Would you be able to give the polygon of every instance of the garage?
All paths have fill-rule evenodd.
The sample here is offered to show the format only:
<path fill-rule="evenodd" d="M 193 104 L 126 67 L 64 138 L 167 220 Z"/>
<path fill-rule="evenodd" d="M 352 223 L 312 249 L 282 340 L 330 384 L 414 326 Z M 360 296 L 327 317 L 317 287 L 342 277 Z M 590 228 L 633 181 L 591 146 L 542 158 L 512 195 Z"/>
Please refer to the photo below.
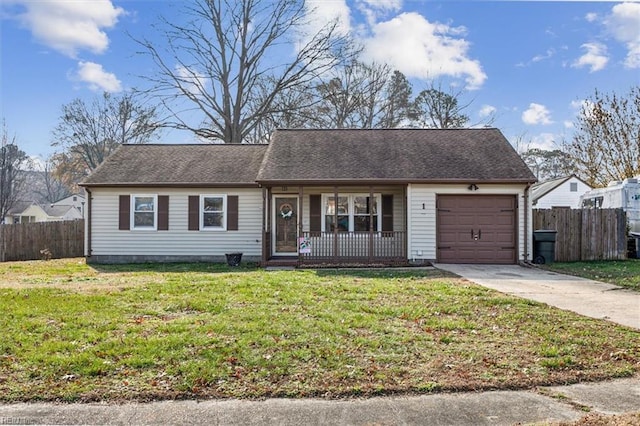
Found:
<path fill-rule="evenodd" d="M 463 263 L 508 264 L 516 263 L 517 255 L 517 199 L 515 195 L 437 195 L 437 261 L 441 263 Z"/>

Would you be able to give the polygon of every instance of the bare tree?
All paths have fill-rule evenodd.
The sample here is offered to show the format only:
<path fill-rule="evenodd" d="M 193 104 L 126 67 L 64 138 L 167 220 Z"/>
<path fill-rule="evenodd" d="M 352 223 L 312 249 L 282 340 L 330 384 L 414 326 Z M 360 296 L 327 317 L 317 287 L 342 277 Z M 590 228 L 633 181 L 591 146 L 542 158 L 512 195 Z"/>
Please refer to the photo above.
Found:
<path fill-rule="evenodd" d="M 621 180 L 640 175 L 640 86 L 633 86 L 627 95 L 621 96 L 615 93 L 609 94 L 603 94 L 596 90 L 593 96 L 584 103 L 574 126 L 576 130 L 572 141 L 566 144 L 567 152 L 575 162 L 580 175 L 592 186 L 606 186 L 611 180 Z"/>
<path fill-rule="evenodd" d="M 138 41 L 157 66 L 158 74 L 144 77 L 151 81 L 153 87 L 147 93 L 158 97 L 170 114 L 166 124 L 174 128 L 187 130 L 204 139 L 235 143 L 263 139 L 255 134 L 256 129 L 268 122 L 267 116 L 281 112 L 282 104 L 276 104 L 277 96 L 291 90 L 304 90 L 316 78 L 334 67 L 346 54 L 345 49 L 348 45 L 346 37 L 339 35 L 337 22 L 332 22 L 313 34 L 304 36 L 304 32 L 313 27 L 308 20 L 308 10 L 302 0 L 196 0 L 184 6 L 188 22 L 183 25 L 163 19 L 161 31 L 166 41 L 161 45 L 147 39 Z M 280 59 L 291 53 L 292 59 L 284 61 Z"/>
<path fill-rule="evenodd" d="M 60 150 L 53 157 L 56 176 L 70 187 L 94 169 L 122 143 L 147 143 L 155 137 L 160 127 L 156 120 L 156 111 L 154 107 L 146 107 L 138 103 L 130 93 L 118 97 L 105 92 L 102 96 L 94 98 L 89 104 L 78 98 L 62 107 L 62 113 L 57 126 L 53 132 L 53 146 Z"/>
<path fill-rule="evenodd" d="M 532 148 L 520 154 L 522 158 L 536 176 L 539 181 L 543 181 L 560 178 L 575 173 L 575 166 L 568 155 L 560 149 L 547 150 L 536 148 Z"/>
<path fill-rule="evenodd" d="M 315 121 L 310 127 L 331 128 L 352 128 L 365 127 L 358 113 L 366 109 L 365 96 L 370 82 L 367 77 L 370 69 L 362 63 L 355 60 L 350 63 L 333 71 L 329 80 L 316 86 L 316 91 L 319 101 L 315 108 L 316 114 Z"/>
<path fill-rule="evenodd" d="M 386 128 L 395 128 L 404 126 L 409 124 L 409 118 L 411 114 L 412 103 L 411 99 L 412 95 L 412 88 L 411 84 L 404 74 L 397 70 L 395 70 L 386 85 L 384 100 L 381 109 L 382 114 L 377 127 Z"/>
<path fill-rule="evenodd" d="M 0 152 L 0 222 L 1 224 L 8 212 L 18 200 L 24 184 L 25 176 L 22 169 L 26 168 L 29 160 L 25 152 L 20 149 L 17 144 L 16 136 L 10 136 L 5 123 L 3 122 L 1 137 Z"/>
<path fill-rule="evenodd" d="M 44 162 L 44 170 L 38 172 L 38 187 L 34 191 L 39 197 L 43 201 L 47 203 L 52 203 L 72 195 L 72 190 L 60 179 L 54 173 L 56 165 L 53 157 Z"/>
<path fill-rule="evenodd" d="M 459 99 L 462 95 L 462 91 L 448 93 L 441 90 L 441 86 L 435 87 L 433 83 L 430 87 L 420 92 L 414 100 L 411 115 L 412 120 L 420 127 L 435 128 L 458 128 L 465 127 L 469 121 L 469 117 L 464 114 L 464 110 L 468 108 L 471 103 L 463 104 L 459 104 Z"/>
<path fill-rule="evenodd" d="M 243 142 L 248 143 L 268 143 L 272 132 L 278 128 L 303 128 L 314 127 L 314 123 L 318 121 L 316 106 L 318 102 L 314 86 L 307 87 L 298 87 L 281 91 L 275 96 L 272 105 L 272 112 L 261 117 L 257 124 L 245 137 Z M 258 85 L 255 89 L 257 93 L 263 95 L 255 97 L 258 99 L 269 96 L 270 86 Z"/>

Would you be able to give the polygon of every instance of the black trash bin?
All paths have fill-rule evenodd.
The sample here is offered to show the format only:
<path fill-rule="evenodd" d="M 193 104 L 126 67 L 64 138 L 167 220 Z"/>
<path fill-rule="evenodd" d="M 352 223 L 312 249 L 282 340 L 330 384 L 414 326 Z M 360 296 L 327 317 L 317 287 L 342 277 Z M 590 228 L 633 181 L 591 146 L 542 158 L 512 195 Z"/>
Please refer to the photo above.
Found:
<path fill-rule="evenodd" d="M 554 262 L 555 258 L 555 246 L 557 230 L 536 230 L 533 232 L 534 248 L 534 263 L 539 264 L 549 264 Z"/>
<path fill-rule="evenodd" d="M 239 266 L 243 253 L 227 253 L 229 254 L 225 254 L 227 262 L 228 265 L 234 267 Z"/>

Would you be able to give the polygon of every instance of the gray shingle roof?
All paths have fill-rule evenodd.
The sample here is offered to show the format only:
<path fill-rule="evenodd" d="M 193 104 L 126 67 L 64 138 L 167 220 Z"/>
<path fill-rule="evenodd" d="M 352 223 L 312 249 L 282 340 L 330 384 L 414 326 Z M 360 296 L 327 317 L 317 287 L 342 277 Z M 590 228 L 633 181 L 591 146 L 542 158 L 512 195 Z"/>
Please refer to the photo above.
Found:
<path fill-rule="evenodd" d="M 69 210 L 75 208 L 75 207 L 68 205 L 53 205 L 49 204 L 51 205 L 41 205 L 41 207 L 47 214 L 48 215 L 52 217 L 61 217 L 65 215 Z"/>
<path fill-rule="evenodd" d="M 574 174 L 566 176 L 543 182 L 537 183 L 531 187 L 531 198 L 534 203 L 539 199 L 572 178 L 576 178 L 582 182 L 586 185 L 592 187 Z"/>
<path fill-rule="evenodd" d="M 258 182 L 328 182 L 376 181 L 429 182 L 463 181 L 468 182 L 535 182 L 536 178 L 499 130 L 492 128 L 475 129 L 395 129 L 373 130 L 279 130 L 274 133 L 257 178 Z"/>
<path fill-rule="evenodd" d="M 499 130 L 491 128 L 476 129 L 386 129 L 364 130 L 349 129 L 331 130 L 276 130 L 269 145 L 208 144 L 186 145 L 149 144 L 143 145 L 122 145 L 81 184 L 88 186 L 242 186 L 266 183 L 435 182 L 535 182 L 535 177 Z"/>
<path fill-rule="evenodd" d="M 83 181 L 82 186 L 130 186 L 137 185 L 162 186 L 182 186 L 186 185 L 199 186 L 233 186 L 256 185 L 255 179 L 268 145 L 224 145 L 202 144 L 193 145 L 177 144 L 133 144 L 121 146 L 110 156 L 88 177 Z"/>

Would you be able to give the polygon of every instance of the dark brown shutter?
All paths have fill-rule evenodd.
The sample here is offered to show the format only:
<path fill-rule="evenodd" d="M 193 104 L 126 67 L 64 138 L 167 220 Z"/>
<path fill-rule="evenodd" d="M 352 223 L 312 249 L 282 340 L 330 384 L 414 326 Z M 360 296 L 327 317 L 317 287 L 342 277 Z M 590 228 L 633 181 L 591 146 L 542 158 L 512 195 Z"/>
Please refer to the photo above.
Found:
<path fill-rule="evenodd" d="M 382 231 L 393 231 L 393 195 L 382 195 Z"/>
<path fill-rule="evenodd" d="M 119 195 L 119 230 L 130 230 L 130 195 Z"/>
<path fill-rule="evenodd" d="M 198 195 L 188 196 L 188 230 L 193 231 L 199 231 L 200 198 Z"/>
<path fill-rule="evenodd" d="M 169 196 L 164 195 L 160 195 L 156 198 L 158 198 L 158 223 L 157 230 L 169 230 Z"/>
<path fill-rule="evenodd" d="M 239 215 L 238 208 L 238 196 L 227 196 L 227 231 L 233 231 L 238 230 L 238 213 Z"/>
<path fill-rule="evenodd" d="M 321 195 L 316 194 L 316 195 L 309 195 L 310 202 L 309 206 L 310 222 L 310 232 L 315 233 L 321 233 L 322 214 Z"/>

